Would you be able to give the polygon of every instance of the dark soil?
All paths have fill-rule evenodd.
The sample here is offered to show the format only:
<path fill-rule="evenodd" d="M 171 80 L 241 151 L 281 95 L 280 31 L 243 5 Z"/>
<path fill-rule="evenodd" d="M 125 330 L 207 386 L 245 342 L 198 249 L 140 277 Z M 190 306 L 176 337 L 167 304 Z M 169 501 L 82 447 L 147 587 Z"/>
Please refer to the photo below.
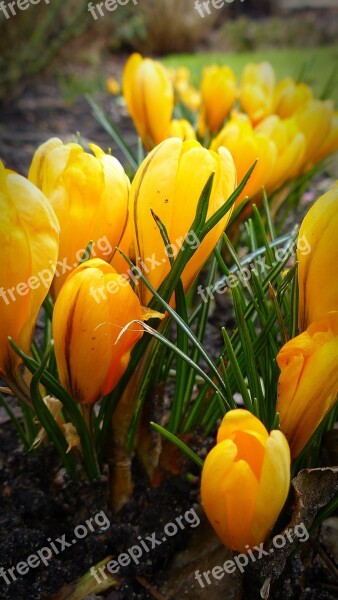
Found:
<path fill-rule="evenodd" d="M 126 167 L 126 160 L 109 135 L 105 133 L 92 115 L 90 106 L 85 99 L 83 93 L 69 92 L 73 99 L 67 99 L 67 92 L 55 76 L 47 72 L 44 76 L 40 76 L 20 84 L 6 98 L 0 99 L 0 159 L 4 162 L 6 167 L 17 171 L 26 176 L 35 151 L 39 145 L 52 137 L 59 137 L 65 142 L 76 141 L 76 137 L 79 132 L 83 143 L 94 142 L 106 150 L 110 147 L 113 155 Z M 120 130 L 125 140 L 134 150 L 137 146 L 137 137 L 125 110 L 117 106 L 115 99 L 107 93 L 102 93 L 98 90 L 95 94 L 95 99 L 100 106 L 113 120 Z M 76 66 L 67 74 L 68 80 L 92 80 L 95 75 L 93 68 L 87 68 Z M 118 61 L 114 61 L 114 74 L 120 73 L 124 59 L 120 56 Z M 108 76 L 113 74 L 109 63 L 104 63 L 99 68 Z"/>
<path fill-rule="evenodd" d="M 202 522 L 196 529 L 187 524 L 185 528 L 140 557 L 138 566 L 133 563 L 117 573 L 122 586 L 117 590 L 88 596 L 88 600 L 103 598 L 114 600 L 193 600 L 207 597 L 193 577 L 197 568 L 202 572 L 224 562 L 232 555 L 218 542 L 203 518 L 198 503 L 198 477 L 189 482 L 183 477 L 170 477 L 155 488 L 149 488 L 138 464 L 134 464 L 135 490 L 133 498 L 116 517 L 108 507 L 108 486 L 106 477 L 91 483 L 84 481 L 71 481 L 62 469 L 52 448 L 45 448 L 34 454 L 27 455 L 22 450 L 10 425 L 2 422 L 0 429 L 1 492 L 0 499 L 0 560 L 10 584 L 1 579 L 0 600 L 47 600 L 66 584 L 74 582 L 100 561 L 109 556 L 115 559 L 134 545 L 148 539 L 149 548 L 151 535 L 154 531 L 157 542 L 163 540 L 164 527 L 193 507 Z M 316 551 L 318 544 L 308 547 L 302 558 L 296 555 L 290 562 L 278 585 L 270 594 L 271 600 L 333 600 L 338 597 L 338 583 L 333 576 L 334 562 L 332 547 L 335 532 L 329 538 L 326 530 L 326 545 L 318 538 L 320 552 Z M 74 529 L 99 513 L 102 514 L 91 533 L 80 539 L 72 547 L 53 555 L 46 566 L 42 565 L 21 576 L 15 571 L 15 581 L 7 570 L 53 543 L 60 551 L 62 538 L 71 544 L 74 540 Z M 227 597 L 231 600 L 258 600 L 261 583 L 250 569 L 243 580 L 239 573 L 235 580 L 224 582 L 223 588 L 219 590 L 215 579 L 207 595 L 213 600 Z M 180 583 L 182 571 L 185 584 Z M 163 586 L 166 594 L 159 593 Z"/>
<path fill-rule="evenodd" d="M 91 483 L 84 481 L 71 481 L 61 468 L 53 449 L 47 448 L 33 455 L 25 455 L 17 444 L 10 424 L 1 425 L 0 454 L 2 465 L 0 477 L 1 490 L 0 549 L 1 565 L 6 570 L 10 585 L 1 580 L 0 599 L 5 600 L 38 600 L 58 591 L 64 584 L 73 582 L 101 560 L 110 555 L 117 556 L 139 542 L 136 537 L 144 539 L 155 531 L 157 541 L 162 539 L 164 526 L 191 508 L 197 499 L 197 489 L 182 478 L 171 478 L 155 489 L 148 489 L 140 476 L 141 470 L 137 469 L 138 481 L 133 499 L 117 517 L 113 515 L 108 506 L 108 487 L 106 477 Z M 187 523 L 187 528 L 168 539 L 162 548 L 159 544 L 149 553 L 145 552 L 138 566 L 121 569 L 118 575 L 123 579 L 123 585 L 115 596 L 116 600 L 145 599 L 151 597 L 141 584 L 137 582 L 136 577 L 152 578 L 187 540 L 192 529 Z M 95 523 L 95 529 L 84 538 L 76 540 L 76 547 L 68 548 L 51 558 L 47 566 L 41 565 L 21 577 L 15 570 L 13 581 L 8 569 L 53 542 L 59 550 L 62 546 L 54 540 L 62 538 L 69 542 L 74 541 L 74 528 L 101 512 L 105 513 Z"/>

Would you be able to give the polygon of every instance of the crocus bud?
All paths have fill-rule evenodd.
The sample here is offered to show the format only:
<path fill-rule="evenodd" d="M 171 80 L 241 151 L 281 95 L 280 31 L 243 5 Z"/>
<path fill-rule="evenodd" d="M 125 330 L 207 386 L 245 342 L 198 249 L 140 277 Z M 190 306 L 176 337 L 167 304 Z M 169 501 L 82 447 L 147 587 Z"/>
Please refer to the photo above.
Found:
<path fill-rule="evenodd" d="M 338 390 L 338 310 L 326 314 L 317 319 L 301 334 L 287 342 L 282 348 L 277 356 L 277 363 L 281 370 L 278 387 L 278 397 L 277 410 L 280 416 L 280 425 L 288 440 L 293 458 L 297 457 L 304 447 L 323 419 L 334 405 Z"/>
<path fill-rule="evenodd" d="M 329 132 L 326 138 L 323 142 L 318 149 L 317 153 L 315 153 L 312 160 L 314 164 L 318 163 L 329 155 L 337 151 L 338 149 L 338 111 L 335 111 L 331 118 L 331 122 Z"/>
<path fill-rule="evenodd" d="M 274 142 L 277 150 L 277 157 L 274 169 L 266 183 L 266 188 L 268 192 L 274 191 L 287 181 L 298 176 L 300 173 L 306 146 L 304 134 L 299 131 L 294 119 L 289 119 L 283 120 L 276 115 L 271 115 L 259 123 L 255 129 L 255 133 L 264 136 Z"/>
<path fill-rule="evenodd" d="M 0 211 L 1 215 L 0 228 L 1 252 L 0 270 L 1 274 L 0 303 L 0 376 L 7 380 L 15 379 L 20 360 L 8 343 L 8 336 L 12 337 L 15 342 L 25 353 L 29 353 L 35 324 L 41 306 L 48 292 L 56 266 L 59 240 L 59 226 L 54 212 L 44 194 L 25 178 L 5 168 L 0 161 Z"/>
<path fill-rule="evenodd" d="M 277 149 L 275 143 L 265 135 L 256 132 L 247 116 L 236 113 L 215 138 L 211 145 L 211 149 L 216 151 L 223 146 L 229 150 L 234 160 L 237 172 L 238 181 L 241 181 L 249 169 L 254 163 L 258 159 L 256 166 L 242 193 L 236 201 L 238 205 L 245 196 L 247 196 L 252 199 L 262 191 L 262 187 L 266 185 L 273 176 L 277 158 Z"/>
<path fill-rule="evenodd" d="M 138 133 L 148 151 L 167 137 L 174 106 L 174 96 L 173 87 L 168 74 L 164 67 L 158 62 L 151 59 L 143 59 L 140 54 L 134 53 L 128 60 L 125 66 L 123 76 L 123 94 L 130 114 L 133 120 Z"/>
<path fill-rule="evenodd" d="M 203 120 L 208 131 L 215 134 L 221 127 L 227 115 L 235 102 L 237 94 L 237 85 L 235 76 L 231 68 L 227 66 L 212 66 L 204 68 L 201 84 L 202 110 Z"/>
<path fill-rule="evenodd" d="M 53 317 L 53 332 L 55 343 L 55 354 L 61 383 L 75 400 L 84 405 L 93 404 L 115 387 L 128 365 L 131 351 L 137 341 L 141 338 L 143 331 L 141 324 L 133 323 L 127 328 L 128 323 L 135 320 L 142 321 L 149 317 L 143 310 L 138 298 L 125 278 L 118 274 L 111 266 L 100 259 L 91 259 L 76 268 L 69 277 L 61 290 L 55 305 Z M 125 326 L 125 331 L 120 335 Z"/>
<path fill-rule="evenodd" d="M 308 170 L 316 163 L 316 157 L 320 151 L 321 147 L 325 144 L 331 130 L 334 114 L 333 105 L 330 100 L 324 101 L 315 99 L 309 101 L 304 109 L 299 111 L 295 116 L 296 123 L 300 131 L 304 134 L 306 141 L 306 147 L 303 161 L 304 169 Z"/>
<path fill-rule="evenodd" d="M 268 433 L 262 422 L 248 411 L 241 409 L 236 409 L 228 412 L 223 419 L 217 435 L 217 444 L 208 454 L 203 467 L 201 485 L 202 504 L 209 520 L 224 545 L 233 550 L 243 552 L 264 541 L 271 531 L 282 509 L 288 495 L 290 483 L 290 451 L 285 437 L 278 429 Z"/>
<path fill-rule="evenodd" d="M 182 86 L 178 93 L 179 99 L 190 111 L 194 112 L 199 110 L 201 103 L 201 96 L 200 91 L 196 89 L 193 85 L 190 84 L 186 86 Z"/>
<path fill-rule="evenodd" d="M 338 228 L 338 180 L 333 188 L 317 200 L 310 209 L 303 221 L 300 228 L 297 256 L 298 260 L 299 306 L 299 324 L 300 332 L 304 330 L 318 317 L 330 311 L 338 310 L 338 282 L 337 278 L 338 248 L 337 232 Z M 306 241 L 307 249 L 304 253 L 302 241 Z"/>
<path fill-rule="evenodd" d="M 185 119 L 181 119 L 179 120 L 175 120 L 171 121 L 169 130 L 168 137 L 176 137 L 182 139 L 183 141 L 196 139 L 196 135 L 194 130 L 191 124 Z"/>
<path fill-rule="evenodd" d="M 127 219 L 129 188 L 130 184 L 121 164 L 113 157 L 104 153 L 100 148 L 91 143 L 90 146 L 95 156 L 84 151 L 80 145 L 72 143 L 64 145 L 61 140 L 54 138 L 39 147 L 34 156 L 28 178 L 44 192 L 54 209 L 59 221 L 61 230 L 60 238 L 59 262 L 52 287 L 52 296 L 56 298 L 67 276 L 79 263 L 90 241 L 94 242 L 92 248 L 92 257 L 101 258 L 109 262 L 114 255 L 115 247 L 119 244 Z"/>
<path fill-rule="evenodd" d="M 307 85 L 303 83 L 297 83 L 291 78 L 285 78 L 277 83 L 274 92 L 274 112 L 283 119 L 291 117 L 301 110 L 304 110 L 309 101 L 313 98 L 313 94 L 311 88 Z"/>
<path fill-rule="evenodd" d="M 170 269 L 169 256 L 175 257 L 183 244 L 197 250 L 184 269 L 182 279 L 185 292 L 189 289 L 196 276 L 216 245 L 230 217 L 230 211 L 208 234 L 200 245 L 195 233 L 189 230 L 194 220 L 201 193 L 211 174 L 215 173 L 207 215 L 207 220 L 223 205 L 236 187 L 236 172 L 233 160 L 229 152 L 224 148 L 220 148 L 218 153 L 207 150 L 196 141 L 185 141 L 175 138 L 169 138 L 152 151 L 140 166 L 132 183 L 130 198 L 130 212 L 133 230 L 135 253 L 139 267 L 154 288 L 158 289 Z M 161 234 L 152 215 L 151 210 L 160 218 L 166 228 L 171 246 L 165 247 Z M 142 304 L 146 305 L 152 296 L 148 289 L 140 281 L 139 292 Z"/>
<path fill-rule="evenodd" d="M 241 105 L 244 110 L 249 116 L 251 121 L 255 124 L 273 112 L 273 96 L 275 84 L 275 75 L 274 70 L 270 63 L 266 62 L 261 63 L 248 63 L 244 69 L 242 75 L 241 82 L 240 99 Z"/>

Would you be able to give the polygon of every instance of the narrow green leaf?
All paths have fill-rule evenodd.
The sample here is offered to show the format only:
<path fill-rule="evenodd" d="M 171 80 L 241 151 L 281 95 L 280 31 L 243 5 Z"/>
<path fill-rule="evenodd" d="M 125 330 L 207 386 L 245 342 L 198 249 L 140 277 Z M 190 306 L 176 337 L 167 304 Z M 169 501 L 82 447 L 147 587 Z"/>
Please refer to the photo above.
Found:
<path fill-rule="evenodd" d="M 151 421 L 150 424 L 153 428 L 155 430 L 181 450 L 189 458 L 196 464 L 201 468 L 203 468 L 203 460 L 192 450 L 183 442 L 177 437 L 161 426 Z"/>
<path fill-rule="evenodd" d="M 136 158 L 128 145 L 124 140 L 123 137 L 116 126 L 105 114 L 93 99 L 88 95 L 84 95 L 87 101 L 91 107 L 93 112 L 93 115 L 103 128 L 111 137 L 127 159 L 132 167 L 136 171 L 138 168 L 138 162 Z"/>
<path fill-rule="evenodd" d="M 48 352 L 46 355 L 39 368 L 35 373 L 32 379 L 30 387 L 32 401 L 37 416 L 42 426 L 45 430 L 49 439 L 53 444 L 59 453 L 60 457 L 68 472 L 73 478 L 77 478 L 76 465 L 76 461 L 72 452 L 67 453 L 68 445 L 62 431 L 57 424 L 53 416 L 46 405 L 41 395 L 39 387 L 41 377 L 46 367 L 48 359 Z"/>

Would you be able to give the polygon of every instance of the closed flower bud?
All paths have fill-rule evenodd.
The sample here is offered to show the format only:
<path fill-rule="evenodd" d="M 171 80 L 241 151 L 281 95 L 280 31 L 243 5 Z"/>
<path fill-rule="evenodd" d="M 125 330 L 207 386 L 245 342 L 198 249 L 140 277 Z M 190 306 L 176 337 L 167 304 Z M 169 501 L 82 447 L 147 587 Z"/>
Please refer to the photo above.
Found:
<path fill-rule="evenodd" d="M 173 87 L 168 74 L 164 67 L 158 62 L 151 59 L 143 59 L 141 55 L 135 53 L 128 60 L 125 66 L 123 77 L 123 94 L 130 114 L 133 120 L 138 133 L 147 149 L 151 149 L 162 141 L 167 137 L 174 106 L 174 96 Z"/>
<path fill-rule="evenodd" d="M 214 133 L 218 132 L 235 101 L 237 96 L 237 85 L 235 76 L 231 68 L 227 66 L 211 66 L 204 69 L 201 83 L 202 109 L 203 120 L 206 128 L 209 132 Z"/>
<path fill-rule="evenodd" d="M 189 85 L 183 87 L 179 91 L 179 99 L 190 111 L 195 112 L 199 110 L 201 103 L 201 95 L 199 91 L 194 86 L 189 84 Z"/>
<path fill-rule="evenodd" d="M 304 134 L 306 142 L 306 147 L 303 159 L 303 169 L 308 170 L 316 163 L 316 157 L 321 149 L 325 145 L 330 133 L 333 121 L 334 112 L 332 101 L 310 100 L 304 109 L 299 111 L 295 116 L 296 123 L 300 131 Z"/>
<path fill-rule="evenodd" d="M 275 75 L 274 70 L 270 63 L 266 62 L 260 63 L 248 63 L 244 69 L 242 75 L 241 82 L 240 99 L 241 105 L 244 110 L 249 116 L 254 125 L 273 112 L 273 96 L 275 84 Z"/>
<path fill-rule="evenodd" d="M 297 457 L 334 404 L 338 393 L 338 310 L 326 314 L 317 319 L 302 333 L 285 344 L 280 351 L 277 357 L 277 362 L 282 372 L 279 378 L 277 410 L 280 416 L 280 425 L 288 440 L 293 458 Z"/>
<path fill-rule="evenodd" d="M 276 163 L 277 157 L 277 151 L 276 144 L 265 135 L 255 132 L 250 121 L 247 116 L 240 114 L 235 114 L 213 141 L 211 145 L 211 149 L 216 151 L 223 146 L 229 150 L 234 160 L 237 172 L 238 181 L 241 181 L 249 169 L 254 163 L 258 159 L 256 166 L 242 193 L 236 201 L 237 205 L 246 195 L 252 200 L 272 178 Z"/>
<path fill-rule="evenodd" d="M 48 292 L 56 266 L 59 240 L 59 226 L 54 212 L 44 194 L 25 178 L 5 168 L 0 161 L 0 205 L 1 221 L 0 226 L 1 256 L 0 267 L 1 271 L 0 306 L 0 376 L 7 380 L 15 379 L 20 360 L 9 344 L 7 339 L 10 335 L 17 345 L 27 354 L 30 349 L 35 323 L 42 304 Z"/>
<path fill-rule="evenodd" d="M 137 172 L 132 184 L 130 198 L 130 214 L 132 219 L 135 253 L 139 266 L 148 280 L 154 288 L 158 288 L 170 270 L 169 256 L 174 258 L 184 243 L 197 250 L 184 269 L 182 276 L 184 290 L 188 291 L 195 278 L 217 243 L 230 217 L 230 212 L 209 232 L 200 245 L 196 235 L 189 229 L 194 220 L 201 193 L 211 174 L 215 172 L 207 216 L 207 220 L 226 202 L 236 186 L 236 172 L 233 160 L 229 152 L 224 148 L 220 148 L 218 153 L 207 150 L 196 141 L 185 141 L 175 138 L 170 138 L 153 150 L 144 161 Z M 160 218 L 167 230 L 171 246 L 166 248 L 159 230 L 150 211 Z M 146 306 L 151 298 L 151 292 L 140 282 L 139 291 L 142 304 Z"/>
<path fill-rule="evenodd" d="M 196 135 L 194 130 L 191 124 L 185 119 L 181 119 L 179 120 L 175 120 L 171 121 L 169 130 L 168 137 L 174 137 L 182 139 L 183 141 L 196 139 Z"/>
<path fill-rule="evenodd" d="M 114 157 L 107 155 L 98 147 L 93 144 L 89 145 L 95 156 L 84 151 L 80 145 L 72 143 L 64 144 L 58 139 L 54 138 L 39 147 L 35 154 L 29 173 L 29 179 L 44 192 L 54 209 L 60 224 L 60 240 L 59 263 L 52 287 L 52 296 L 56 298 L 67 276 L 79 263 L 90 241 L 94 242 L 92 248 L 92 256 L 110 261 L 121 239 L 127 221 L 129 186 L 129 181 L 121 165 Z"/>
<path fill-rule="evenodd" d="M 300 132 L 294 120 L 292 119 L 283 120 L 276 115 L 271 115 L 262 121 L 255 129 L 255 133 L 264 136 L 274 142 L 277 150 L 277 157 L 275 166 L 266 184 L 266 188 L 268 192 L 276 190 L 287 181 L 298 176 L 300 172 L 305 151 L 305 138 L 304 134 Z"/>
<path fill-rule="evenodd" d="M 297 83 L 291 78 L 286 78 L 277 83 L 274 92 L 274 112 L 283 119 L 291 117 L 301 110 L 304 110 L 309 101 L 314 97 L 311 88 L 303 83 Z"/>
<path fill-rule="evenodd" d="M 223 419 L 217 435 L 217 444 L 208 454 L 203 467 L 201 483 L 201 495 L 203 507 L 212 526 L 224 545 L 233 550 L 243 552 L 264 541 L 271 531 L 282 509 L 288 495 L 290 483 L 290 453 L 287 441 L 282 433 L 276 430 L 268 433 L 262 422 L 248 411 L 241 409 L 236 409 L 228 412 Z"/>
<path fill-rule="evenodd" d="M 133 323 L 120 335 L 122 331 L 133 320 L 142 321 L 149 317 L 143 310 L 138 298 L 127 281 L 108 264 L 100 259 L 91 259 L 75 269 L 64 285 L 55 304 L 53 319 L 53 332 L 55 343 L 55 354 L 61 383 L 75 400 L 84 405 L 93 404 L 108 393 L 115 387 L 128 365 L 131 351 L 137 341 L 141 338 L 143 331 L 141 324 Z"/>
<path fill-rule="evenodd" d="M 297 254 L 298 262 L 299 309 L 299 325 L 300 331 L 304 330 L 318 317 L 328 312 L 338 310 L 338 280 L 337 275 L 338 253 L 338 241 L 337 237 L 338 225 L 338 180 L 333 188 L 317 200 L 306 215 L 301 225 L 299 233 L 299 240 L 305 240 L 310 251 L 303 252 L 300 242 Z"/>
<path fill-rule="evenodd" d="M 332 116 L 329 132 L 326 138 L 319 148 L 317 153 L 315 153 L 312 160 L 314 164 L 319 162 L 331 154 L 338 150 L 338 111 L 336 111 Z"/>

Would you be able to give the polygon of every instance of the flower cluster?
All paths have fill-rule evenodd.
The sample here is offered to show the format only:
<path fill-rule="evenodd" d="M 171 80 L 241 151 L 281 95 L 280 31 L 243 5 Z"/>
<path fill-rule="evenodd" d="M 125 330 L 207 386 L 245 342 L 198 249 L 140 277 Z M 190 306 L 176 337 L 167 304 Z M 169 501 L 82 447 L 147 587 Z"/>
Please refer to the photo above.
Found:
<path fill-rule="evenodd" d="M 191 84 L 189 70 L 183 67 L 167 71 L 159 62 L 133 54 L 126 63 L 123 79 L 123 93 L 131 117 L 146 148 L 150 149 L 167 137 L 179 137 L 184 140 L 198 139 L 215 151 L 221 146 L 227 148 L 234 157 L 239 182 L 257 158 L 258 165 L 242 194 L 242 198 L 246 195 L 256 203 L 260 201 L 262 186 L 270 193 L 280 189 L 285 183 L 305 173 L 331 153 L 338 149 L 338 117 L 332 102 L 316 99 L 310 87 L 303 83 L 298 83 L 289 77 L 277 82 L 273 66 L 267 62 L 246 64 L 239 83 L 230 66 L 209 66 L 204 69 L 199 90 Z M 189 120 L 174 118 L 175 110 L 178 114 L 180 105 L 189 113 Z"/>
<path fill-rule="evenodd" d="M 39 269 L 50 268 L 55 272 L 58 255 L 68 257 L 70 263 L 66 273 L 51 282 L 50 291 L 55 301 L 53 324 L 56 358 L 61 382 L 75 401 L 85 405 L 94 403 L 113 390 L 128 365 L 131 350 L 143 333 L 142 325 L 127 324 L 164 316 L 145 307 L 153 296 L 142 282 L 136 293 L 126 279 L 116 269 L 121 263 L 115 255 L 119 242 L 128 252 L 131 245 L 136 255 L 136 263 L 144 272 L 147 259 L 154 257 L 157 267 L 147 271 L 147 280 L 156 290 L 170 270 L 170 257 L 164 253 L 164 244 L 153 214 L 162 222 L 172 240 L 184 240 L 194 219 L 200 195 L 211 174 L 215 173 L 207 215 L 209 219 L 226 201 L 236 187 L 236 171 L 230 152 L 223 148 L 216 152 L 203 148 L 197 141 L 183 142 L 179 139 L 168 139 L 158 146 L 142 163 L 131 185 L 123 167 L 117 160 L 92 144 L 93 156 L 75 143 L 64 144 L 58 139 L 51 139 L 36 150 L 29 172 L 28 180 L 1 167 L 0 176 L 2 211 L 5 216 L 2 232 L 3 241 L 2 248 L 6 287 L 35 276 Z M 20 307 L 9 303 L 2 306 L 3 316 L 0 372 L 8 382 L 19 362 L 7 339 L 9 335 L 27 353 L 29 349 L 38 312 L 47 293 L 46 289 L 38 285 L 30 287 L 20 300 Z M 182 274 L 184 288 L 187 293 L 196 276 L 215 247 L 230 216 L 229 210 L 201 243 Z M 92 240 L 97 241 L 104 236 L 112 249 L 111 255 L 105 256 L 98 251 L 97 257 L 78 265 L 75 258 Z M 88 377 L 93 361 L 98 365 L 94 373 Z M 102 288 L 106 290 L 115 292 L 103 295 Z M 97 303 L 94 297 L 100 297 L 100 289 L 102 301 Z M 185 202 L 188 189 L 189 183 L 189 201 Z M 197 174 L 192 185 L 193 174 Z"/>
<path fill-rule="evenodd" d="M 192 85 L 188 69 L 167 70 L 159 63 L 134 53 L 127 62 L 123 77 L 123 96 L 147 152 L 130 179 L 118 160 L 92 143 L 88 149 L 52 137 L 35 151 L 27 179 L 0 165 L 1 250 L 0 329 L 0 376 L 18 397 L 29 422 L 27 448 L 52 438 L 67 466 L 82 457 L 89 476 L 98 476 L 97 447 L 102 463 L 106 446 L 114 481 L 113 504 L 117 510 L 132 494 L 131 449 L 137 437 L 140 458 L 153 481 L 161 477 L 158 457 L 139 426 L 142 408 L 153 378 L 157 381 L 174 372 L 177 382 L 168 417 L 168 438 L 186 451 L 186 446 L 175 434 L 193 433 L 197 420 L 210 431 L 216 426 L 220 406 L 224 409 L 215 447 L 208 454 L 202 470 L 201 497 L 206 514 L 223 543 L 241 553 L 267 540 L 289 495 L 291 461 L 305 453 L 335 405 L 338 388 L 338 296 L 337 273 L 338 183 L 311 206 L 300 227 L 299 240 L 306 240 L 310 252 L 298 251 L 298 281 L 295 268 L 273 275 L 281 284 L 277 295 L 270 280 L 252 272 L 251 308 L 236 289 L 232 293 L 237 320 L 234 347 L 224 328 L 225 345 L 216 365 L 202 346 L 209 310 L 193 303 L 194 283 L 209 258 L 213 255 L 209 285 L 214 285 L 218 267 L 225 276 L 231 274 L 221 243 L 227 226 L 248 213 L 239 205 L 246 196 L 258 204 L 264 187 L 269 196 L 279 190 L 284 198 L 286 183 L 310 172 L 313 166 L 338 148 L 338 121 L 331 102 L 316 99 L 308 86 L 288 78 L 277 82 L 271 64 L 247 64 L 239 84 L 230 66 L 210 66 L 204 70 L 199 91 Z M 257 232 L 252 218 L 244 225 L 257 259 L 262 239 L 268 256 L 272 249 L 259 210 L 255 209 Z M 46 313 L 43 343 L 33 337 L 40 308 Z M 265 201 L 270 237 L 274 237 L 273 218 Z M 229 242 L 228 249 L 240 272 L 243 265 Z M 172 342 L 171 317 L 177 324 L 177 338 Z M 187 454 L 200 464 L 200 458 L 189 448 Z M 254 353 L 258 351 L 271 362 L 267 365 Z M 118 87 L 111 80 L 108 89 L 116 94 Z M 198 389 L 196 374 L 202 379 L 204 388 Z M 249 322 L 250 310 L 260 318 Z M 182 119 L 182 105 L 191 120 Z M 100 401 L 100 409 L 95 413 L 93 406 Z M 277 267 L 270 263 L 271 276 Z M 257 328 L 263 336 L 253 337 Z"/>

